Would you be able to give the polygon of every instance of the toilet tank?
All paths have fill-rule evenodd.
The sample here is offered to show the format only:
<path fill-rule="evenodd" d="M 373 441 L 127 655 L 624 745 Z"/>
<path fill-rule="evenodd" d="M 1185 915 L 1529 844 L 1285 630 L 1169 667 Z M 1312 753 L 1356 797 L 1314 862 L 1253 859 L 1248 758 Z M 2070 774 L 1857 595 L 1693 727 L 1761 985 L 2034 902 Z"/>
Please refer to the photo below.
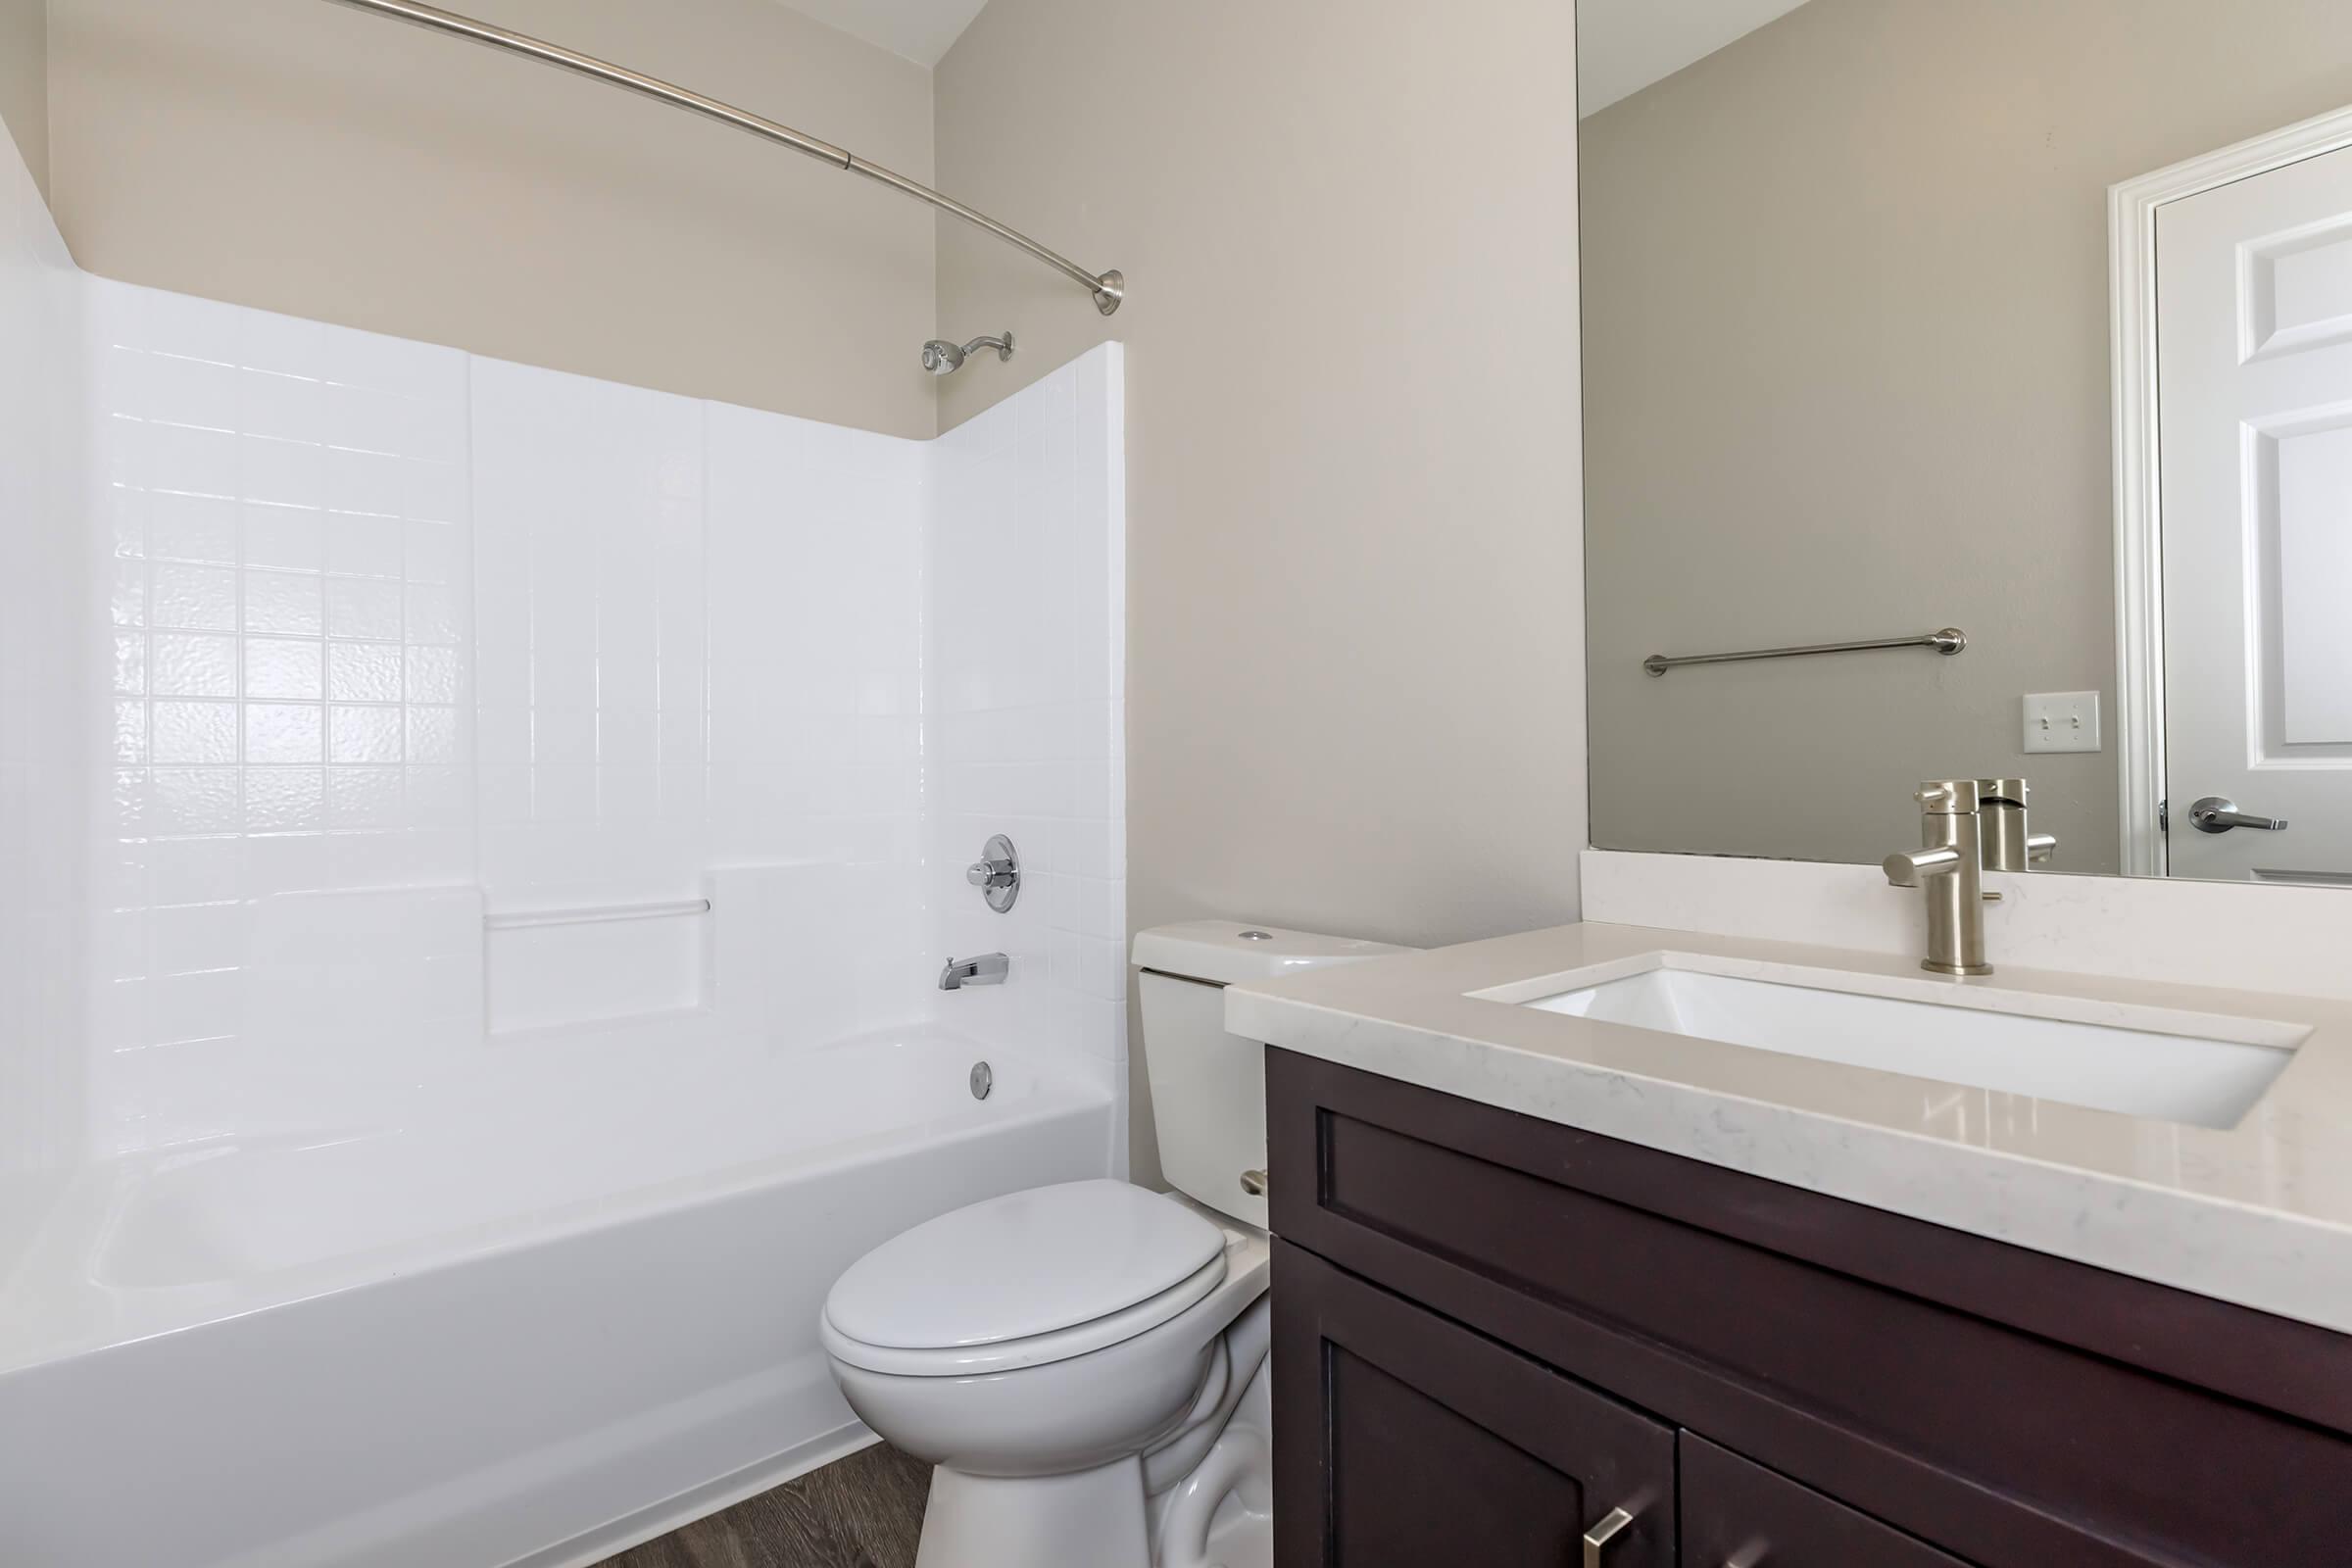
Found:
<path fill-rule="evenodd" d="M 1171 1187 L 1222 1213 L 1263 1229 L 1267 1224 L 1266 1199 L 1244 1190 L 1243 1173 L 1263 1171 L 1267 1163 L 1262 1044 L 1226 1033 L 1223 1022 L 1223 987 L 1261 983 L 1303 971 L 1411 951 L 1387 944 L 1218 920 L 1201 920 L 1156 927 L 1137 933 L 1132 956 L 1139 969 L 1144 1051 L 1161 1164 Z"/>

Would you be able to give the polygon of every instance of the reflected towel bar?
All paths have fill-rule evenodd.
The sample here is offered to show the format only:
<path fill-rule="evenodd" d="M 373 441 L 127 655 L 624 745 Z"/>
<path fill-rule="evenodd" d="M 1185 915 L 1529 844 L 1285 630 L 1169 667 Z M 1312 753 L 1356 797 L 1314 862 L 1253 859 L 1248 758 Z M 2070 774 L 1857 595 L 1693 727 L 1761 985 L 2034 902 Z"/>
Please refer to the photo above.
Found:
<path fill-rule="evenodd" d="M 1886 649 L 1932 648 L 1943 656 L 1957 655 L 1967 647 L 1967 635 L 1957 628 L 1947 627 L 1935 632 L 1915 637 L 1854 641 L 1693 656 L 1671 657 L 1653 654 L 1643 661 L 1643 667 L 1650 676 L 1660 676 L 1676 666 L 1740 662 Z"/>
<path fill-rule="evenodd" d="M 514 929 L 625 920 L 701 915 L 710 911 L 712 906 L 709 898 L 661 902 L 511 911 L 485 914 L 484 924 L 490 930 Z"/>

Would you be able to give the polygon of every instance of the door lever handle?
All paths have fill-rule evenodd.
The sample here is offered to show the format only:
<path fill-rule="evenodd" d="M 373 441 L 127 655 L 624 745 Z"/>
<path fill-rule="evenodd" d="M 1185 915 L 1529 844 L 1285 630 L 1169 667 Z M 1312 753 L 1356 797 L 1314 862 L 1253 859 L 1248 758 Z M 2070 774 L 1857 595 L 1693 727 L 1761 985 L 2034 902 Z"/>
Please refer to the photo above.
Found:
<path fill-rule="evenodd" d="M 2189 813 L 2191 825 L 2199 831 L 2210 834 L 2220 834 L 2238 828 L 2266 831 L 2284 831 L 2289 825 L 2285 819 L 2276 819 L 2239 811 L 2234 801 L 2224 797 L 2209 796 L 2192 803 Z"/>

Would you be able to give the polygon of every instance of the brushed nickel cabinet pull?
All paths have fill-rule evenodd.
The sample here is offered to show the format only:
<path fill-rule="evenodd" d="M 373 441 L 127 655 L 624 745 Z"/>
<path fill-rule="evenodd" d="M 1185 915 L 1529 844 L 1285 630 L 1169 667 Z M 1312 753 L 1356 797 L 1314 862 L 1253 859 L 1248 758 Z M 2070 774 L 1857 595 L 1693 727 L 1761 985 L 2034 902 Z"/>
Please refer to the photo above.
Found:
<path fill-rule="evenodd" d="M 1633 1522 L 1635 1515 L 1623 1507 L 1615 1507 L 1582 1537 L 1582 1568 L 1602 1568 L 1604 1548 Z"/>

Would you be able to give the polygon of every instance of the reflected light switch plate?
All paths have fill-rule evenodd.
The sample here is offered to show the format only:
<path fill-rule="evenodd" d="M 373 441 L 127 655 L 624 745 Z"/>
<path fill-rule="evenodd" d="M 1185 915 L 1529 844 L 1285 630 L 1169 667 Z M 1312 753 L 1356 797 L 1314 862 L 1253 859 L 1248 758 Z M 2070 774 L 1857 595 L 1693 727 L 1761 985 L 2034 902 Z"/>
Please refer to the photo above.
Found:
<path fill-rule="evenodd" d="M 2027 695 L 2023 701 L 2023 750 L 2026 754 L 2094 752 L 2102 750 L 2098 691 Z"/>

